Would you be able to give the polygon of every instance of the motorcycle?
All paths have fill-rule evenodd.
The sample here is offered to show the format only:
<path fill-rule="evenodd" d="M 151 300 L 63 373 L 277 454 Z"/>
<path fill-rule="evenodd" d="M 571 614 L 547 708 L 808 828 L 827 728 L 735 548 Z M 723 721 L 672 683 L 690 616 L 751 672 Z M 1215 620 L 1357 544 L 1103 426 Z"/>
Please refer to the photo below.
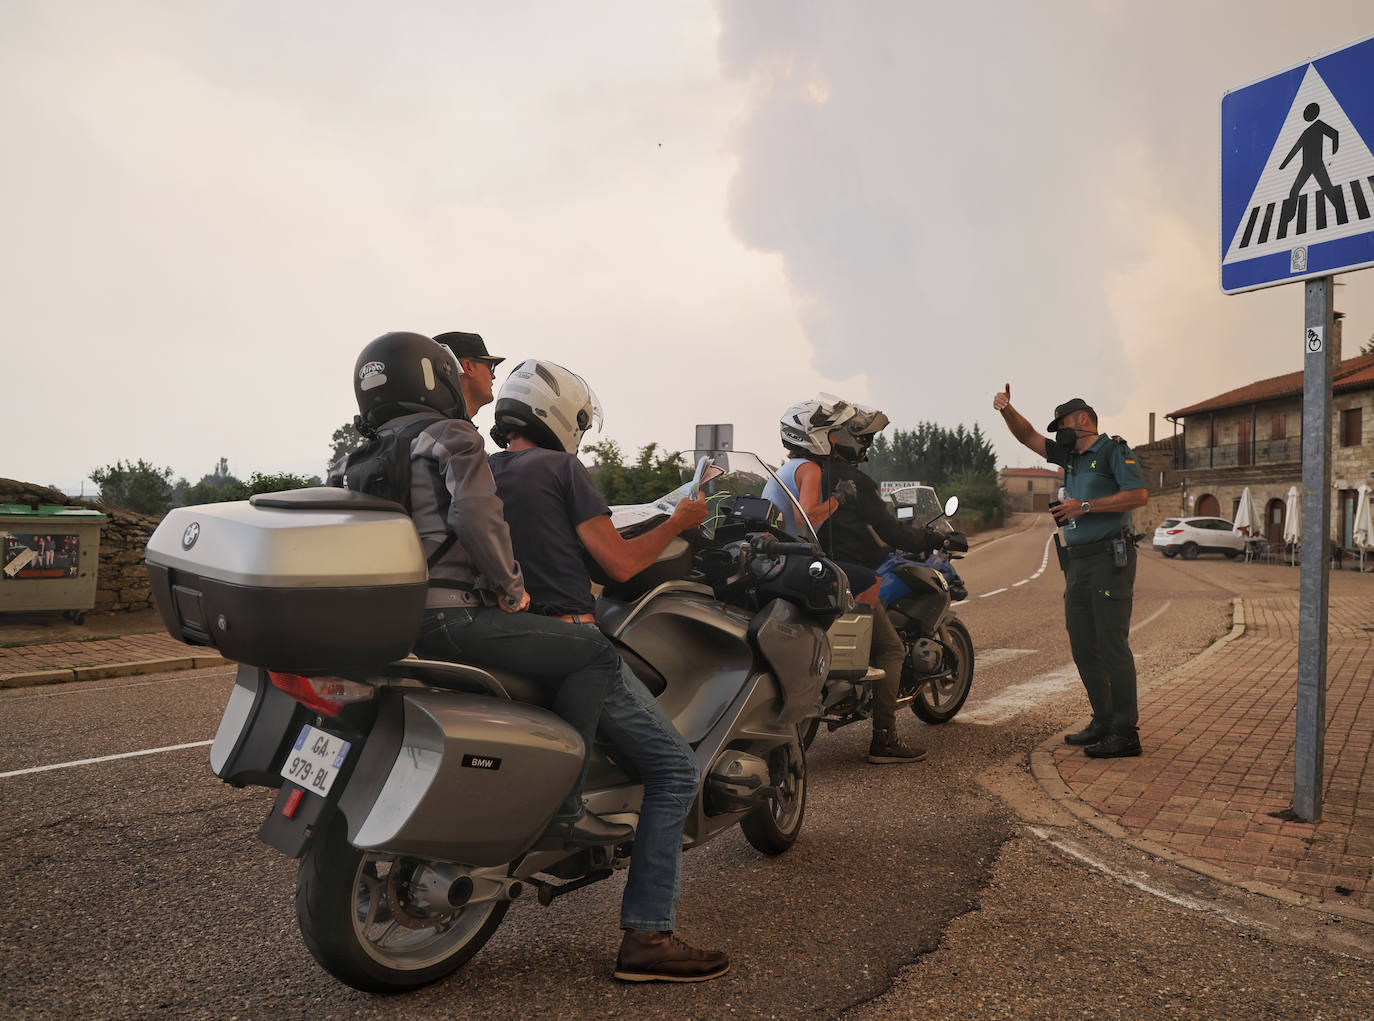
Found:
<path fill-rule="evenodd" d="M 974 669 L 974 646 L 967 627 L 952 609 L 951 586 L 943 573 L 920 557 L 897 551 L 879 567 L 879 597 L 905 649 L 897 705 L 910 705 L 914 713 L 927 724 L 943 724 L 956 716 L 970 693 Z M 823 724 L 831 731 L 872 717 L 873 683 L 882 676 L 867 664 L 871 633 L 871 609 L 860 606 L 834 623 L 830 639 L 837 650 L 836 661 L 823 691 L 821 710 L 803 728 L 803 742 L 808 748 Z M 955 556 L 968 550 L 965 534 L 951 528 L 945 532 L 938 552 Z M 957 512 L 958 497 L 951 496 L 937 515 L 925 523 L 928 529 Z M 915 515 L 912 507 L 898 507 L 898 517 L 907 521 Z"/>
<path fill-rule="evenodd" d="M 281 853 L 300 859 L 294 907 L 304 941 L 319 964 L 341 981 L 361 990 L 386 993 L 415 989 L 457 971 L 493 936 L 513 901 L 532 890 L 542 906 L 628 867 L 631 845 L 544 850 L 539 839 L 580 769 L 584 747 L 578 732 L 548 709 L 548 693 L 516 674 L 406 656 L 420 624 L 428 584 L 425 559 L 410 519 L 398 504 L 342 489 L 318 488 L 255 496 L 246 502 L 179 508 L 169 513 L 148 542 L 147 562 L 159 611 L 169 632 L 187 642 L 213 646 L 240 667 L 209 755 L 214 774 L 231 785 L 275 788 L 277 795 L 258 837 Z M 654 564 L 627 582 L 606 586 L 597 603 L 598 622 L 697 754 L 701 788 L 685 825 L 684 845 L 697 846 L 738 824 L 751 845 L 765 854 L 782 854 L 798 838 L 806 808 L 807 769 L 798 725 L 816 706 L 831 656 L 825 628 L 850 602 L 842 573 L 808 544 L 780 540 L 775 511 L 757 492 L 770 475 L 754 455 L 730 452 L 724 471 L 683 488 L 707 493 L 713 515 L 702 526 L 673 540 Z M 643 789 L 612 747 L 597 744 L 584 794 L 588 809 L 615 823 L 637 824 Z M 620 524 L 627 537 L 651 527 L 672 508 L 672 495 Z"/>

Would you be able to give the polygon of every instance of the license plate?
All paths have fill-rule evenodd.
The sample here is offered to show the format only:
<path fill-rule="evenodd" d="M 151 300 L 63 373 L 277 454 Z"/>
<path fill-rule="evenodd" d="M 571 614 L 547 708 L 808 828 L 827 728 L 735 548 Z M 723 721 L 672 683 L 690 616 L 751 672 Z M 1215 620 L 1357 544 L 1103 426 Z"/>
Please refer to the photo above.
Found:
<path fill-rule="evenodd" d="M 327 795 L 350 750 L 349 742 L 309 725 L 304 725 L 280 773 L 282 777 L 298 785 L 308 792 L 323 796 Z"/>

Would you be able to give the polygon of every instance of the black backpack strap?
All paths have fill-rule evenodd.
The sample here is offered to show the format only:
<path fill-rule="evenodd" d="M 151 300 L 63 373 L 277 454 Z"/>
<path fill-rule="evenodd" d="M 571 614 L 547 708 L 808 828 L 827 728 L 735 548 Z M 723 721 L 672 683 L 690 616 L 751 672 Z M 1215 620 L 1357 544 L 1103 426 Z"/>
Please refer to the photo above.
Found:
<path fill-rule="evenodd" d="M 436 415 L 432 418 L 421 419 L 395 432 L 413 444 L 414 440 L 431 425 L 445 420 L 443 416 Z M 444 540 L 427 559 L 427 566 L 432 569 L 453 546 L 458 539 L 454 533 L 448 531 Z M 434 483 L 436 501 L 441 513 L 446 514 L 450 499 L 447 490 L 436 476 Z M 457 583 L 432 582 L 432 584 L 445 584 L 449 587 L 464 588 Z"/>

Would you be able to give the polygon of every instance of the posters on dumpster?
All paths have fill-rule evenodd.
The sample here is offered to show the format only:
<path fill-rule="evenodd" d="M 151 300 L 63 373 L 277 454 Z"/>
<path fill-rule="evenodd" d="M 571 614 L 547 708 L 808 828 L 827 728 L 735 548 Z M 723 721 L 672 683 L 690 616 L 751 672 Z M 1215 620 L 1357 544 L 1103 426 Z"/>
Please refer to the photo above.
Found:
<path fill-rule="evenodd" d="M 79 573 L 79 536 L 72 534 L 0 533 L 3 538 L 1 553 L 0 574 L 7 580 L 77 578 Z"/>

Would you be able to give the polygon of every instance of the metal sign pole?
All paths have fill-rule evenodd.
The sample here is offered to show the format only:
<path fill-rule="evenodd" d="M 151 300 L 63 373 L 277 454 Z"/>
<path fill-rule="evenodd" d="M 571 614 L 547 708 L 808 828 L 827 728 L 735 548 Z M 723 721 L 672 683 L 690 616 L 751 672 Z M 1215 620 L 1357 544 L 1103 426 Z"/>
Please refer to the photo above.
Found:
<path fill-rule="evenodd" d="M 1333 360 L 1330 342 L 1333 331 L 1333 278 L 1329 276 L 1305 282 L 1304 374 L 1302 440 L 1303 467 L 1302 472 L 1300 599 L 1296 736 L 1293 811 L 1308 822 L 1318 822 L 1322 816 L 1327 653 L 1329 571 L 1331 406 Z"/>

